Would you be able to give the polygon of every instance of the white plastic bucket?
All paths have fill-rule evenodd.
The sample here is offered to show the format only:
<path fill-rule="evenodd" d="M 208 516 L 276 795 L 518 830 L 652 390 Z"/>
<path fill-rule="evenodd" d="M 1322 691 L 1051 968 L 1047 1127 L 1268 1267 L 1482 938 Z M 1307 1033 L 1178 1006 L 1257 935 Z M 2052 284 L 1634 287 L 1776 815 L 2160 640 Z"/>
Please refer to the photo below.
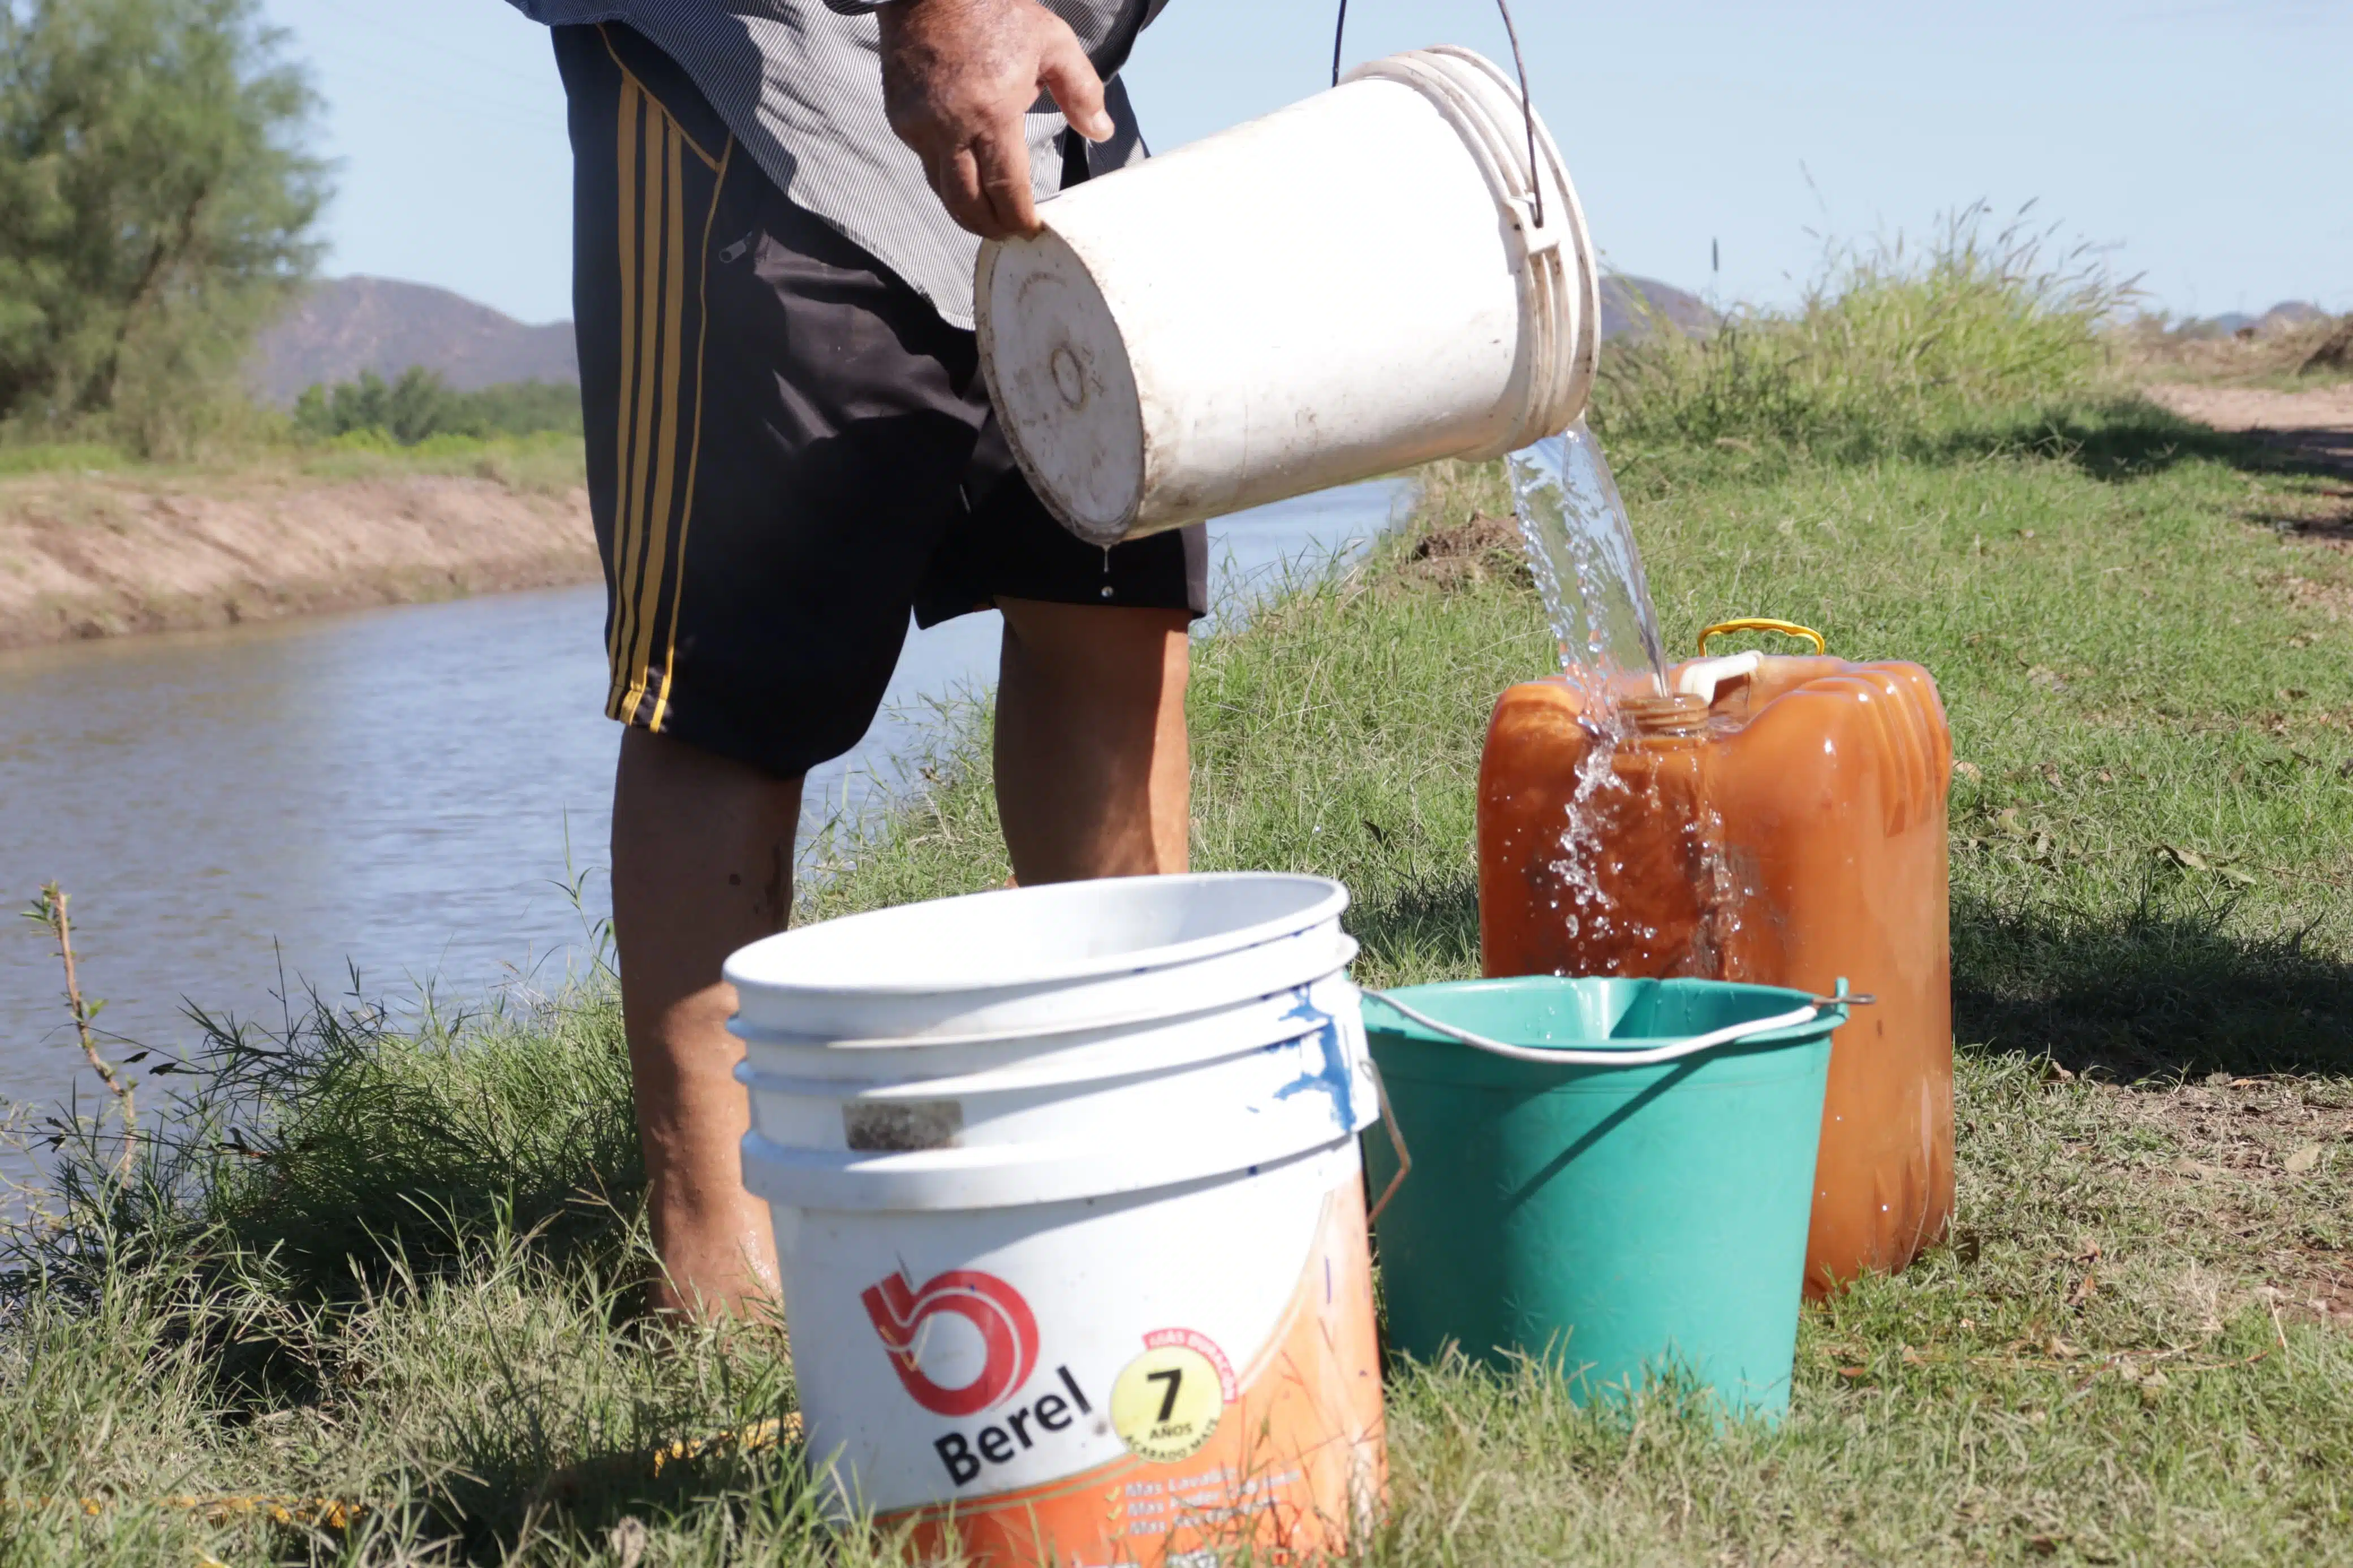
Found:
<path fill-rule="evenodd" d="M 999 419 L 1030 485 L 1073 533 L 1102 545 L 1440 458 L 1496 457 L 1567 428 L 1585 409 L 1599 347 L 1599 275 L 1585 222 L 1556 147 L 1537 123 L 1537 168 L 1529 168 L 1527 116 L 1515 84 L 1493 64 L 1468 49 L 1440 46 L 1365 64 L 1334 90 L 1069 191 L 1040 207 L 1041 235 L 983 246 L 976 267 L 976 308 L 983 365 Z"/>
<path fill-rule="evenodd" d="M 1305 1556 L 1340 1548 L 1362 1521 L 1381 1482 L 1380 1399 L 1356 1132 L 1378 1114 L 1335 883 L 1304 876 L 1231 875 L 1133 879 L 997 891 L 854 916 L 766 939 L 731 958 L 753 1118 L 744 1146 L 745 1184 L 771 1203 L 808 1453 L 828 1468 L 838 1507 L 914 1522 L 921 1552 L 954 1539 L 981 1563 L 1144 1563 L 1246 1542 Z"/>

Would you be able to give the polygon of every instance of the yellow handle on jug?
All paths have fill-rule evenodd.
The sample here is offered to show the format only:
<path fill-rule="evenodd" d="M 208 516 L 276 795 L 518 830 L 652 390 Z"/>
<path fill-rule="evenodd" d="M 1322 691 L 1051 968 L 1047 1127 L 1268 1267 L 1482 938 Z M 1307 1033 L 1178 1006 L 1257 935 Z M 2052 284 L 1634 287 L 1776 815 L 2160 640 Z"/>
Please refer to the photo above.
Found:
<path fill-rule="evenodd" d="M 1698 650 L 1701 657 L 1706 657 L 1708 640 L 1715 635 L 1746 631 L 1769 631 L 1807 639 L 1811 642 L 1816 655 L 1827 654 L 1826 637 L 1815 629 L 1788 621 L 1764 617 L 1745 617 L 1713 624 L 1700 634 Z"/>

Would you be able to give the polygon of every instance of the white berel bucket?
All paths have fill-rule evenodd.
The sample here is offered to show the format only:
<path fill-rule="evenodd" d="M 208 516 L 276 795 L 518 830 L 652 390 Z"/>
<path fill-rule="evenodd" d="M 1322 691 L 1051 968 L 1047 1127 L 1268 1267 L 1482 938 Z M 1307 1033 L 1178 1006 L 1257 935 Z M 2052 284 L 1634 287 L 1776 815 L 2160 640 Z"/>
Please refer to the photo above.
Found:
<path fill-rule="evenodd" d="M 753 1121 L 743 1146 L 745 1184 L 771 1204 L 806 1441 L 839 1510 L 913 1522 L 919 1552 L 955 1544 L 982 1563 L 1148 1564 L 1244 1543 L 1303 1558 L 1340 1550 L 1367 1517 L 1382 1482 L 1381 1406 L 1357 1134 L 1379 1112 L 1334 881 L 1300 876 L 1239 874 L 1126 879 L 996 891 L 851 916 L 763 940 L 730 959 Z"/>
<path fill-rule="evenodd" d="M 1023 472 L 1054 514 L 1081 539 L 1103 545 L 1444 457 L 1494 458 L 1565 429 L 1585 411 L 1599 349 L 1599 268 L 1561 154 L 1504 72 L 1475 52 L 1448 45 L 1370 61 L 1319 96 L 1068 191 L 1039 207 L 1040 235 L 982 246 L 976 269 L 976 312 L 982 362 L 996 410 Z"/>

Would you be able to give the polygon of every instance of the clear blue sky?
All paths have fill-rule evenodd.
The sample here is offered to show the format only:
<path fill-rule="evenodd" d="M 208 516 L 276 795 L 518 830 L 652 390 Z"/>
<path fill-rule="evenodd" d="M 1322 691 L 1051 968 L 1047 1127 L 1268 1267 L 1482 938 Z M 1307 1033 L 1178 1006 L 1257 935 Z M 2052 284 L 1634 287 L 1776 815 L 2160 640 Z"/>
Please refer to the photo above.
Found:
<path fill-rule="evenodd" d="M 1663 0 L 1642 5 L 1519 0 L 1517 11 L 1536 100 L 1565 151 L 1599 243 L 1617 268 L 1705 290 L 1712 241 L 1721 243 L 1723 300 L 1787 300 L 1817 261 L 1820 234 L 1924 233 L 1940 213 L 1982 196 L 2005 212 L 2031 198 L 2070 235 L 2110 247 L 2118 271 L 2141 274 L 2158 306 L 2202 315 L 2299 298 L 2353 310 L 2353 0 L 1981 0 L 1756 4 Z M 325 96 L 324 150 L 341 161 L 326 268 L 439 283 L 532 321 L 568 316 L 568 169 L 560 91 L 543 33 L 498 0 L 265 0 Z M 1308 95 L 1327 80 L 1332 7 L 1326 0 L 1172 0 L 1127 72 L 1149 138 L 1165 149 Z M 1352 0 L 1351 58 L 1446 40 L 1504 54 L 1501 24 L 1480 0 Z"/>

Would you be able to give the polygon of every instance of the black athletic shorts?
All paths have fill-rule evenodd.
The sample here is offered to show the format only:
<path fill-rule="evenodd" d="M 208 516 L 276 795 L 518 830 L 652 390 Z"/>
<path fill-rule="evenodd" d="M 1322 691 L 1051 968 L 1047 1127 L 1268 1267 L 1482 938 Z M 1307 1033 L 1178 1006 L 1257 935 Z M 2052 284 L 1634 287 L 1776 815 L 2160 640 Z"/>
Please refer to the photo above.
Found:
<path fill-rule="evenodd" d="M 841 233 L 789 202 L 744 152 L 680 67 L 626 26 L 554 28 L 575 163 L 574 289 L 590 499 L 608 588 L 609 716 L 789 777 L 850 749 L 873 720 L 913 616 L 925 626 L 1006 598 L 1205 612 L 1207 548 L 1198 527 L 1104 550 L 1083 543 L 1054 521 L 1013 464 L 987 401 L 973 332 L 948 325 L 922 296 Z"/>

